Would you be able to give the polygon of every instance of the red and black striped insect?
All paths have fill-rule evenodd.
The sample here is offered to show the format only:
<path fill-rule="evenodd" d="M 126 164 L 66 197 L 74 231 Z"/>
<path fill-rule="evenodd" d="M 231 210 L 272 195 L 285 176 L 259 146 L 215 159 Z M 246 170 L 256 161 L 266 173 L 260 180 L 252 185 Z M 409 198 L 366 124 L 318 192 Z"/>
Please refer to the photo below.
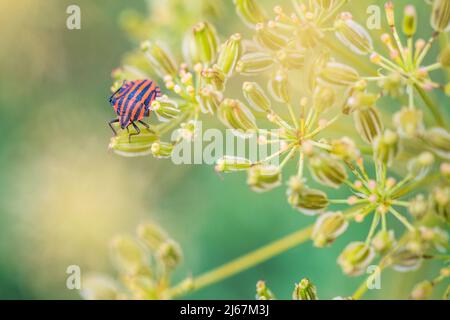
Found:
<path fill-rule="evenodd" d="M 150 105 L 155 98 L 161 96 L 160 89 L 153 80 L 146 79 L 142 80 L 125 81 L 119 89 L 110 96 L 109 101 L 112 106 L 113 106 L 118 118 L 110 120 L 109 125 L 116 136 L 117 133 L 112 124 L 118 122 L 122 129 L 128 128 L 131 124 L 135 128 L 136 132 L 130 134 L 130 136 L 139 134 L 140 130 L 135 121 L 140 123 L 150 130 L 148 124 L 142 121 L 143 118 L 150 116 Z"/>

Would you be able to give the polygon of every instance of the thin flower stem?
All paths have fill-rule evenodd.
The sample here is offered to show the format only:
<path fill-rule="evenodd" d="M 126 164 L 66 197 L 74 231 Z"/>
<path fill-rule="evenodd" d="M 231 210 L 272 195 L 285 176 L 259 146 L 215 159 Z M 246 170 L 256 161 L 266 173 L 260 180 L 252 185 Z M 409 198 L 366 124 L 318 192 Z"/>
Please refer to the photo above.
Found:
<path fill-rule="evenodd" d="M 441 127 L 446 128 L 445 119 L 444 115 L 443 114 L 439 108 L 431 99 L 423 88 L 416 84 L 414 86 L 424 102 L 431 112 L 437 124 Z"/>
<path fill-rule="evenodd" d="M 304 153 L 300 151 L 300 154 L 298 164 L 298 172 L 297 174 L 300 179 L 303 177 L 304 161 Z"/>
<path fill-rule="evenodd" d="M 287 106 L 291 117 L 292 122 L 293 121 L 295 128 L 299 129 L 299 123 L 293 110 L 293 108 L 290 102 L 287 102 Z"/>
<path fill-rule="evenodd" d="M 369 245 L 372 238 L 375 232 L 377 226 L 378 226 L 380 219 L 380 214 L 377 212 L 375 212 L 375 214 L 372 220 L 372 223 L 367 237 L 365 242 L 368 246 Z"/>
<path fill-rule="evenodd" d="M 281 239 L 275 241 L 254 251 L 212 270 L 192 279 L 194 288 L 193 290 L 197 290 L 213 284 L 235 275 L 257 265 L 274 257 L 309 240 L 313 226 L 309 226 L 301 230 L 295 232 Z M 181 283 L 169 290 L 169 297 L 176 297 L 179 293 L 184 291 L 179 289 L 184 285 Z"/>
<path fill-rule="evenodd" d="M 415 231 L 415 229 L 404 216 L 394 209 L 395 208 L 390 207 L 389 210 L 409 231 Z"/>
<path fill-rule="evenodd" d="M 298 146 L 294 146 L 289 153 L 281 163 L 279 167 L 280 169 L 280 170 L 287 164 L 289 160 L 291 160 L 295 152 L 298 150 Z"/>

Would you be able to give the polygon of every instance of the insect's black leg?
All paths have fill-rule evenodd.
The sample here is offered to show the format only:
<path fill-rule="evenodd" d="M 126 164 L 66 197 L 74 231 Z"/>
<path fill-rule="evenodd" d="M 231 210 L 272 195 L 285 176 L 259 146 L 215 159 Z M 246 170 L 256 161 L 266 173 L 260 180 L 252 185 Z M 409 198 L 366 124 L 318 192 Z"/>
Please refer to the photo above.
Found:
<path fill-rule="evenodd" d="M 138 120 L 138 122 L 144 126 L 150 133 L 156 133 L 152 130 L 151 130 L 149 125 L 143 121 L 142 120 Z"/>
<path fill-rule="evenodd" d="M 109 120 L 108 124 L 110 127 L 114 134 L 115 135 L 117 135 L 117 133 L 112 124 L 115 123 L 119 122 L 119 119 L 114 119 L 110 121 Z"/>
<path fill-rule="evenodd" d="M 134 123 L 136 122 L 131 121 L 131 123 L 136 131 L 137 132 L 130 133 L 129 136 L 129 142 L 131 142 L 131 137 L 135 135 L 139 135 L 140 134 L 140 130 L 138 126 Z"/>

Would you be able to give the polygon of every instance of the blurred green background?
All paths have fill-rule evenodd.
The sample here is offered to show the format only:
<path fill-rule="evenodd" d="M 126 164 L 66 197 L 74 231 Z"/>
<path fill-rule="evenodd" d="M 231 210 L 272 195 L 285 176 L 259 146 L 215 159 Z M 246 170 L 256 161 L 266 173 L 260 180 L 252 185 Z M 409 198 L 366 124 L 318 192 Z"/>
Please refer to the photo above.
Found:
<path fill-rule="evenodd" d="M 65 287 L 67 265 L 77 264 L 83 272 L 98 271 L 114 274 L 109 258 L 108 242 L 116 233 L 133 232 L 138 223 L 148 220 L 157 221 L 183 246 L 185 259 L 175 278 L 180 279 L 190 274 L 197 275 L 312 223 L 314 219 L 292 211 L 285 199 L 285 187 L 266 194 L 255 194 L 247 188 L 244 175 L 227 175 L 222 181 L 209 166 L 174 166 L 171 162 L 147 157 L 130 159 L 120 157 L 108 151 L 107 147 L 111 133 L 106 123 L 114 115 L 107 101 L 111 81 L 110 72 L 119 65 L 123 56 L 138 45 L 138 39 L 149 36 L 163 39 L 175 47 L 180 47 L 182 32 L 198 19 L 199 1 L 190 0 L 177 7 L 175 12 L 164 10 L 169 2 L 183 1 L 157 1 L 158 5 L 150 7 L 146 1 L 7 0 L 0 3 L 0 35 L 2 42 L 0 53 L 0 116 L 2 120 L 0 150 L 0 299 L 80 299 L 78 292 Z M 351 295 L 364 277 L 350 278 L 343 275 L 336 262 L 338 254 L 348 241 L 363 238 L 368 225 L 355 225 L 330 248 L 320 250 L 307 243 L 227 280 L 186 297 L 202 299 L 254 299 L 255 283 L 264 278 L 279 298 L 290 298 L 294 283 L 305 276 L 317 284 L 320 298 Z M 382 278 L 382 290 L 371 290 L 366 298 L 407 298 L 415 282 L 426 277 L 433 277 L 437 268 L 425 263 L 419 272 L 408 274 L 385 272 Z M 205 12 L 216 24 L 223 39 L 229 34 L 246 30 L 233 11 L 230 1 L 224 1 L 218 13 Z M 156 8 L 163 8 L 142 34 L 129 34 L 131 26 L 123 23 L 124 11 L 132 9 L 145 14 Z M 81 30 L 67 30 L 66 25 L 66 7 L 75 3 L 81 7 Z M 424 35 L 429 34 L 428 23 L 429 7 L 422 1 L 410 1 L 424 7 L 420 11 Z M 368 1 L 357 1 L 361 9 L 357 20 L 364 19 Z M 268 8 L 271 4 L 289 1 L 267 1 Z"/>

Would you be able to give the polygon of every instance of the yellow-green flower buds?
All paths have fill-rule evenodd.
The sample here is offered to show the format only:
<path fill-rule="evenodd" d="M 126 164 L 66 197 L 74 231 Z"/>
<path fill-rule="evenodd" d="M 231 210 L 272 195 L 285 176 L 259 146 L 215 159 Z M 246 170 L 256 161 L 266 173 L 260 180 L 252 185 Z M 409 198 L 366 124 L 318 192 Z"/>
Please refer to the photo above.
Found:
<path fill-rule="evenodd" d="M 442 128 L 436 127 L 426 131 L 423 137 L 424 141 L 427 143 L 431 150 L 441 157 L 446 159 L 450 159 L 450 133 Z"/>
<path fill-rule="evenodd" d="M 170 99 L 165 95 L 161 97 L 154 100 L 151 104 L 151 110 L 154 111 L 159 121 L 163 122 L 167 122 L 177 117 L 178 116 L 180 111 L 176 102 Z"/>
<path fill-rule="evenodd" d="M 229 77 L 233 72 L 237 63 L 241 56 L 243 51 L 242 44 L 242 38 L 240 34 L 236 33 L 229 38 L 221 47 L 219 53 L 217 61 L 217 66 L 225 75 Z"/>
<path fill-rule="evenodd" d="M 411 200 L 409 202 L 408 210 L 409 212 L 415 219 L 420 220 L 428 213 L 429 209 L 429 202 L 425 198 L 423 194 L 419 194 Z"/>
<path fill-rule="evenodd" d="M 431 24 L 434 30 L 438 32 L 446 32 L 450 30 L 450 2 L 447 0 L 434 0 L 433 2 L 432 9 Z"/>
<path fill-rule="evenodd" d="M 388 129 L 374 139 L 374 158 L 381 163 L 385 163 L 389 167 L 398 154 L 399 150 L 399 139 L 398 134 Z"/>
<path fill-rule="evenodd" d="M 234 0 L 235 8 L 238 15 L 245 24 L 249 27 L 254 28 L 256 24 L 261 23 L 267 20 L 265 13 L 256 0 Z"/>
<path fill-rule="evenodd" d="M 196 100 L 197 100 L 200 106 L 202 113 L 207 113 L 214 114 L 217 109 L 218 109 L 223 98 L 222 94 L 214 89 L 212 85 L 206 85 L 199 90 L 199 94 L 196 96 Z"/>
<path fill-rule="evenodd" d="M 90 275 L 82 278 L 82 283 L 81 296 L 86 300 L 115 300 L 119 298 L 119 292 L 118 285 L 112 278 L 102 275 Z"/>
<path fill-rule="evenodd" d="M 201 63 L 209 65 L 215 60 L 217 54 L 218 46 L 218 38 L 216 30 L 212 25 L 207 22 L 199 22 L 193 27 L 191 31 L 187 33 L 183 42 L 183 54 L 185 58 L 191 65 L 195 65 L 197 63 Z"/>
<path fill-rule="evenodd" d="M 409 174 L 415 178 L 417 180 L 419 180 L 425 177 L 433 166 L 435 160 L 433 154 L 429 152 L 422 152 L 420 155 L 412 159 L 408 162 L 408 168 Z"/>
<path fill-rule="evenodd" d="M 334 62 L 328 62 L 320 71 L 319 75 L 319 79 L 327 83 L 335 85 L 343 86 L 347 86 L 352 85 L 359 81 L 360 77 L 357 71 L 353 68 L 349 66 L 340 63 Z"/>
<path fill-rule="evenodd" d="M 399 112 L 395 113 L 393 119 L 398 131 L 400 135 L 408 137 L 413 137 L 418 135 L 422 133 L 424 129 L 423 120 L 423 112 L 418 109 L 412 109 L 407 107 L 403 107 Z"/>
<path fill-rule="evenodd" d="M 384 254 L 394 247 L 395 242 L 394 230 L 380 230 L 374 237 L 372 240 L 372 246 L 377 253 Z"/>
<path fill-rule="evenodd" d="M 137 230 L 137 234 L 139 238 L 151 251 L 156 252 L 160 247 L 169 237 L 165 230 L 154 224 L 150 223 L 146 223 L 138 226 Z"/>
<path fill-rule="evenodd" d="M 297 284 L 295 284 L 295 287 L 292 295 L 292 299 L 295 300 L 318 300 L 317 290 L 315 285 L 308 279 L 304 278 Z"/>
<path fill-rule="evenodd" d="M 266 48 L 270 50 L 275 51 L 279 50 L 287 45 L 288 39 L 279 33 L 267 24 L 261 23 L 257 23 L 256 28 L 255 41 L 257 42 Z"/>
<path fill-rule="evenodd" d="M 289 100 L 289 82 L 288 78 L 287 73 L 281 70 L 278 70 L 274 75 L 269 82 L 268 87 L 268 89 L 270 93 L 274 99 L 280 102 L 287 103 Z"/>
<path fill-rule="evenodd" d="M 244 82 L 242 88 L 244 97 L 253 109 L 259 112 L 266 112 L 270 111 L 271 107 L 271 102 L 263 90 L 258 83 L 254 82 Z"/>
<path fill-rule="evenodd" d="M 363 55 L 370 53 L 373 49 L 373 43 L 369 33 L 359 24 L 354 21 L 349 13 L 343 13 L 339 19 L 335 23 L 336 35 L 339 40 L 352 51 L 358 54 Z"/>
<path fill-rule="evenodd" d="M 332 148 L 330 152 L 331 154 L 340 159 L 346 161 L 353 161 L 360 157 L 360 152 L 356 146 L 355 142 L 351 139 L 348 137 L 342 137 L 342 138 L 335 140 L 331 141 L 331 146 Z"/>
<path fill-rule="evenodd" d="M 439 63 L 441 63 L 442 67 L 445 68 L 450 68 L 450 45 L 447 45 L 441 52 L 439 56 Z"/>
<path fill-rule="evenodd" d="M 218 172 L 222 172 L 226 173 L 240 171 L 244 171 L 250 169 L 254 164 L 249 160 L 245 158 L 239 157 L 229 156 L 225 156 L 217 160 L 216 164 L 215 169 Z"/>
<path fill-rule="evenodd" d="M 338 262 L 342 269 L 345 274 L 352 276 L 356 276 L 364 273 L 366 269 L 376 255 L 373 248 L 363 242 L 352 242 L 346 247 L 338 258 Z"/>
<path fill-rule="evenodd" d="M 172 240 L 168 240 L 161 244 L 156 254 L 159 260 L 164 266 L 167 270 L 172 270 L 181 262 L 182 258 L 182 251 L 178 243 Z"/>
<path fill-rule="evenodd" d="M 257 282 L 256 287 L 256 299 L 259 300 L 271 300 L 275 299 L 275 297 L 271 290 L 267 287 L 265 282 L 261 280 Z"/>
<path fill-rule="evenodd" d="M 172 154 L 174 148 L 173 144 L 168 142 L 156 141 L 151 145 L 151 149 L 152 155 L 156 158 L 170 158 Z"/>
<path fill-rule="evenodd" d="M 427 300 L 432 295 L 434 286 L 432 282 L 425 280 L 415 285 L 411 293 L 411 299 L 416 300 Z"/>
<path fill-rule="evenodd" d="M 413 37 L 417 30 L 417 15 L 415 7 L 413 5 L 409 5 L 405 7 L 403 22 L 403 30 L 404 34 L 408 37 Z"/>
<path fill-rule="evenodd" d="M 177 68 L 175 63 L 170 53 L 161 46 L 153 42 L 146 41 L 141 44 L 141 48 L 151 65 L 155 72 L 162 78 L 168 75 L 175 76 L 177 72 Z"/>
<path fill-rule="evenodd" d="M 281 172 L 279 167 L 271 165 L 258 165 L 254 166 L 248 170 L 248 175 L 247 182 L 251 189 L 257 192 L 263 192 L 271 190 L 281 185 Z"/>
<path fill-rule="evenodd" d="M 236 66 L 236 71 L 244 75 L 252 75 L 259 74 L 270 69 L 274 65 L 274 60 L 272 56 L 266 52 L 253 52 L 244 54 L 238 62 Z"/>
<path fill-rule="evenodd" d="M 422 261 L 421 254 L 412 251 L 405 247 L 400 249 L 393 253 L 390 259 L 393 265 L 393 269 L 400 272 L 406 272 L 416 270 L 420 267 Z"/>
<path fill-rule="evenodd" d="M 323 247 L 330 244 L 334 242 L 336 238 L 345 232 L 348 226 L 348 223 L 344 216 L 341 212 L 328 212 L 319 216 L 315 223 L 312 233 L 311 237 L 316 247 Z"/>
<path fill-rule="evenodd" d="M 129 157 L 143 156 L 151 153 L 151 147 L 153 143 L 159 139 L 159 138 L 155 133 L 148 130 L 142 126 L 138 125 L 141 131 L 141 133 L 137 135 L 129 136 L 133 133 L 137 133 L 134 128 L 130 128 L 128 133 L 127 130 L 119 130 L 116 136 L 113 136 L 110 141 L 109 148 L 114 152 L 122 156 Z"/>
<path fill-rule="evenodd" d="M 307 215 L 312 215 L 316 214 L 326 208 L 329 204 L 327 196 L 323 191 L 315 189 L 308 188 L 300 178 L 296 176 L 294 176 L 289 179 L 287 194 L 289 204 L 294 208 L 302 212 Z"/>
<path fill-rule="evenodd" d="M 136 240 L 131 237 L 127 236 L 116 236 L 112 241 L 111 245 L 113 258 L 115 262 L 121 270 L 129 274 L 134 274 L 140 270 L 145 264 L 146 256 L 145 252 L 141 246 Z"/>
<path fill-rule="evenodd" d="M 368 143 L 372 144 L 376 137 L 382 133 L 383 129 L 383 124 L 380 118 L 379 112 L 376 108 L 372 107 L 373 108 L 365 108 L 354 112 L 354 119 L 356 130 L 360 134 L 362 139 Z"/>
<path fill-rule="evenodd" d="M 309 166 L 314 179 L 320 183 L 334 188 L 338 188 L 347 178 L 347 174 L 345 168 L 342 163 L 338 160 L 330 156 L 321 153 L 312 155 L 309 159 Z"/>
<path fill-rule="evenodd" d="M 218 111 L 218 115 L 223 124 L 229 128 L 234 130 L 236 134 L 241 136 L 246 137 L 250 134 L 257 128 L 253 114 L 251 112 L 241 101 L 227 98 L 228 99 L 223 100 L 219 107 Z"/>
<path fill-rule="evenodd" d="M 404 82 L 405 82 L 400 73 L 396 72 L 391 72 L 386 76 L 381 78 L 378 82 L 378 86 L 382 88 L 383 89 L 383 93 L 392 97 L 397 98 L 403 95 L 404 93 L 404 86 L 405 88 Z"/>
<path fill-rule="evenodd" d="M 305 54 L 304 50 L 298 49 L 294 50 L 288 49 L 283 49 L 279 51 L 278 51 L 276 55 L 276 59 L 285 67 L 289 70 L 293 70 L 300 69 L 305 65 Z"/>
<path fill-rule="evenodd" d="M 431 195 L 431 206 L 434 213 L 448 223 L 450 223 L 450 188 L 447 184 L 447 186 L 442 186 L 434 189 Z"/>
<path fill-rule="evenodd" d="M 215 65 L 211 68 L 206 68 L 202 70 L 201 74 L 206 83 L 209 83 L 213 85 L 215 89 L 219 91 L 223 91 L 225 88 L 225 84 L 226 78 L 225 74 L 221 71 L 217 65 Z"/>
<path fill-rule="evenodd" d="M 336 93 L 334 89 L 330 86 L 317 86 L 314 92 L 313 99 L 313 105 L 316 110 L 320 113 L 325 111 L 334 106 L 336 99 Z"/>

